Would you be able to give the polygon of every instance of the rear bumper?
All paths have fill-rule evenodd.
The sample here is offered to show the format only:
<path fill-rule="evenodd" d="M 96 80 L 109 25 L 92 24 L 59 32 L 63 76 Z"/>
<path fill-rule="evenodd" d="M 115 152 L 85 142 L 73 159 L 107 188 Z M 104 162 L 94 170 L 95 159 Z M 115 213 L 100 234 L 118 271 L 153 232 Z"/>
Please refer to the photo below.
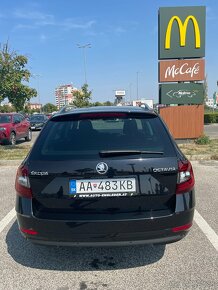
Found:
<path fill-rule="evenodd" d="M 4 144 L 8 143 L 9 139 L 9 137 L 7 137 L 7 135 L 3 132 L 0 131 L 0 144 Z"/>
<path fill-rule="evenodd" d="M 105 247 L 124 246 L 154 244 L 166 244 L 176 242 L 184 238 L 187 233 L 182 234 L 171 237 L 164 237 L 152 239 L 140 240 L 134 240 L 128 241 L 130 240 L 114 241 L 113 240 L 107 241 L 97 241 L 99 240 L 86 242 L 64 241 L 54 241 L 50 240 L 34 239 L 23 236 L 26 238 L 31 242 L 35 244 L 45 245 L 56 246 L 63 246 L 84 247 Z"/>
<path fill-rule="evenodd" d="M 32 131 L 36 130 L 40 130 L 45 126 L 43 125 L 33 125 L 35 126 L 32 125 L 30 126 Z"/>
<path fill-rule="evenodd" d="M 119 219 L 113 215 L 111 215 L 111 219 L 103 220 L 99 216 L 94 219 L 60 220 L 41 219 L 34 217 L 31 213 L 31 200 L 18 197 L 16 206 L 18 223 L 20 229 L 30 229 L 36 231 L 38 234 L 32 235 L 21 232 L 24 237 L 35 243 L 51 245 L 82 246 L 115 246 L 149 244 L 162 244 L 175 242 L 185 237 L 189 230 L 184 230 L 177 232 L 173 232 L 173 228 L 193 223 L 194 207 L 183 210 L 167 216 L 160 216 L 145 218 L 142 213 L 125 219 Z M 19 207 L 22 199 L 23 203 L 23 208 Z"/>

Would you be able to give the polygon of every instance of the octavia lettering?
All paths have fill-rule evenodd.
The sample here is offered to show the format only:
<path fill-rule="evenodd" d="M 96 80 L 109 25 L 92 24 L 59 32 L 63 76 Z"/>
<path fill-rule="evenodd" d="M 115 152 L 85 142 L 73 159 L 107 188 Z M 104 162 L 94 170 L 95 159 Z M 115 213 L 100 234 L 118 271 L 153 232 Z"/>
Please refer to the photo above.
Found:
<path fill-rule="evenodd" d="M 174 167 L 171 167 L 167 168 L 153 168 L 153 172 L 159 172 L 157 173 L 163 172 L 167 172 L 176 171 L 176 168 Z"/>

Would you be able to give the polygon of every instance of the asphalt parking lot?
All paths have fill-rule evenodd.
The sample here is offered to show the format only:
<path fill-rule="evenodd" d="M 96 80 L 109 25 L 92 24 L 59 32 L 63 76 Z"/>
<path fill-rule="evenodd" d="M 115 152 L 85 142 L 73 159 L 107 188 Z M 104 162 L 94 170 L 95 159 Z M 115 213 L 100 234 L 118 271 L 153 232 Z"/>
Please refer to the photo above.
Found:
<path fill-rule="evenodd" d="M 204 125 L 204 133 L 208 136 L 213 139 L 218 139 L 218 124 L 207 124 L 209 125 Z"/>
<path fill-rule="evenodd" d="M 184 240 L 167 246 L 160 245 L 156 246 L 150 245 L 144 246 L 116 248 L 81 248 L 59 247 L 35 246 L 24 240 L 19 233 L 13 208 L 15 199 L 14 182 L 16 171 L 16 166 L 0 166 L 0 270 L 0 289 L 8 290 L 31 289 L 42 290 L 46 289 L 59 290 L 86 290 L 143 289 L 217 289 L 218 281 L 218 215 L 218 186 L 217 182 L 218 162 L 214 161 L 193 162 L 196 179 L 196 186 L 197 210 L 194 224 L 190 233 Z"/>
<path fill-rule="evenodd" d="M 32 138 L 31 142 L 33 145 L 36 140 L 40 132 L 41 131 L 32 131 Z"/>

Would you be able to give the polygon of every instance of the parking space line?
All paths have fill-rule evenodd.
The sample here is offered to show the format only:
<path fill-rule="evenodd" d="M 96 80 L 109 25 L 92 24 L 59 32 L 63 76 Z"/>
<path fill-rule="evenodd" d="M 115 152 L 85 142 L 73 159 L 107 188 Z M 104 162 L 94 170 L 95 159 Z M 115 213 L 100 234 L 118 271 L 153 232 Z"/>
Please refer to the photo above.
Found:
<path fill-rule="evenodd" d="M 0 222 L 0 234 L 4 229 L 12 220 L 16 215 L 16 212 L 14 207 Z"/>
<path fill-rule="evenodd" d="M 198 226 L 206 236 L 211 243 L 218 252 L 218 236 L 215 232 L 209 225 L 203 217 L 199 214 L 197 210 L 195 210 L 194 219 L 194 220 Z"/>

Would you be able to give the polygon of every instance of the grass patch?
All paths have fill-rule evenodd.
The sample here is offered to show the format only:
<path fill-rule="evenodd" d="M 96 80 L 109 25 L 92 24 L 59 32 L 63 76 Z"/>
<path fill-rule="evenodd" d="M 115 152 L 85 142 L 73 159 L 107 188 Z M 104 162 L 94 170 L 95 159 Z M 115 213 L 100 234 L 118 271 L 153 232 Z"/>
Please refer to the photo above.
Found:
<path fill-rule="evenodd" d="M 205 135 L 200 136 L 197 140 L 196 138 L 195 142 L 196 144 L 201 145 L 205 145 L 210 144 L 211 141 L 209 137 Z"/>
<path fill-rule="evenodd" d="M 184 144 L 182 144 L 178 145 L 182 152 L 186 155 L 211 155 L 211 159 L 213 159 L 217 160 L 218 158 L 218 139 L 213 139 L 215 140 L 210 140 L 209 144 L 202 145 L 194 143 Z"/>
<path fill-rule="evenodd" d="M 25 158 L 31 148 L 31 146 L 30 144 L 26 144 L 24 145 L 16 145 L 14 146 L 10 145 L 6 145 L 4 146 L 0 145 L 0 160 L 21 160 Z"/>

